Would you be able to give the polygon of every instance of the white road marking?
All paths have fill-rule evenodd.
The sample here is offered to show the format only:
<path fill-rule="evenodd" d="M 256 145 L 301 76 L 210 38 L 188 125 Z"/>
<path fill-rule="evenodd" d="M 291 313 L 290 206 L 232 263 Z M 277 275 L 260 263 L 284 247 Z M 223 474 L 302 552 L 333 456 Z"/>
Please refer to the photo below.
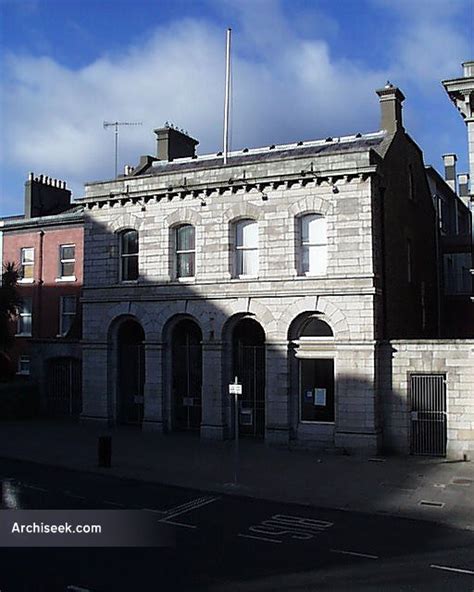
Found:
<path fill-rule="evenodd" d="M 69 585 L 66 590 L 72 592 L 93 592 L 89 589 L 85 589 L 87 588 L 80 587 L 73 585 Z"/>
<path fill-rule="evenodd" d="M 294 516 L 282 514 L 275 514 L 269 519 L 262 521 L 259 525 L 250 526 L 248 530 L 255 533 L 271 536 L 282 536 L 287 535 L 293 539 L 307 540 L 323 532 L 327 529 L 333 526 L 332 522 L 323 521 L 305 517 Z"/>
<path fill-rule="evenodd" d="M 460 573 L 472 575 L 474 575 L 474 571 L 459 568 L 455 568 L 446 566 L 442 566 L 433 564 L 430 565 L 431 568 Z"/>
<path fill-rule="evenodd" d="M 119 507 L 124 507 L 123 504 L 114 502 L 112 501 L 108 501 L 104 500 L 102 503 L 109 505 L 111 505 Z"/>
<path fill-rule="evenodd" d="M 272 539 L 250 535 L 243 534 L 239 533 L 238 536 L 240 537 L 254 539 L 263 541 L 268 542 L 274 543 L 281 544 L 282 541 L 277 539 Z"/>
<path fill-rule="evenodd" d="M 152 509 L 148 508 L 142 508 L 142 510 L 147 512 L 154 513 L 162 515 L 166 514 L 166 512 L 161 510 Z"/>
<path fill-rule="evenodd" d="M 184 527 L 186 528 L 195 529 L 198 527 L 195 525 L 188 524 L 177 522 L 175 522 L 171 520 L 164 519 L 159 522 L 161 522 L 166 524 L 170 524 L 174 526 Z"/>
<path fill-rule="evenodd" d="M 379 559 L 379 557 L 375 555 L 368 554 L 350 551 L 333 549 L 330 549 L 330 552 L 348 555 L 353 556 L 361 557 L 371 559 L 375 559 L 373 560 Z"/>
<path fill-rule="evenodd" d="M 219 497 L 202 497 L 171 509 L 166 512 L 166 517 L 164 520 L 168 521 L 168 518 L 172 518 L 189 512 L 209 504 L 219 499 Z"/>

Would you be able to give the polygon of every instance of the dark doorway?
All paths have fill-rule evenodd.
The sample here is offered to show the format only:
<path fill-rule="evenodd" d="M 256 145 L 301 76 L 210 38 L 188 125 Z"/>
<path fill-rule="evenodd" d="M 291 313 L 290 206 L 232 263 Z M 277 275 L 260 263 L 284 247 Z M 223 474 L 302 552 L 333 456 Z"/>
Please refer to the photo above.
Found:
<path fill-rule="evenodd" d="M 121 324 L 118 333 L 118 422 L 126 424 L 141 424 L 143 419 L 145 371 L 144 341 L 145 337 L 143 329 L 135 320 L 127 320 Z"/>
<path fill-rule="evenodd" d="M 49 360 L 46 373 L 46 396 L 44 402 L 43 411 L 46 416 L 51 417 L 78 417 L 82 410 L 81 365 L 81 361 L 74 358 L 65 357 Z"/>
<path fill-rule="evenodd" d="M 334 411 L 334 359 L 300 359 L 300 381 L 301 421 L 306 422 L 310 421 L 317 422 L 334 422 L 335 418 Z"/>
<path fill-rule="evenodd" d="M 179 322 L 174 328 L 172 334 L 172 392 L 173 430 L 199 430 L 201 423 L 202 401 L 202 348 L 201 344 L 202 334 L 196 323 L 188 318 Z"/>
<path fill-rule="evenodd" d="M 259 323 L 252 319 L 246 318 L 238 322 L 233 332 L 233 377 L 237 376 L 238 380 L 242 385 L 242 395 L 240 401 L 240 416 L 239 420 L 240 434 L 255 437 L 263 437 L 265 430 L 265 334 Z"/>

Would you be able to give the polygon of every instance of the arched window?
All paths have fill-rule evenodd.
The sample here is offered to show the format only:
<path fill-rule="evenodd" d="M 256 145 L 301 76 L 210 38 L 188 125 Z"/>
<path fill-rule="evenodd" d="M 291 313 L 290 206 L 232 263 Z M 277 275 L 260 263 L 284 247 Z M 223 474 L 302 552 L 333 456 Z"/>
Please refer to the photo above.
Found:
<path fill-rule="evenodd" d="M 255 220 L 247 219 L 238 221 L 234 224 L 235 240 L 235 277 L 257 277 L 259 268 L 258 245 L 258 224 Z"/>
<path fill-rule="evenodd" d="M 195 227 L 189 224 L 184 224 L 175 228 L 175 257 L 176 267 L 175 272 L 177 278 L 192 278 L 195 274 Z"/>
<path fill-rule="evenodd" d="M 138 258 L 139 254 L 138 233 L 136 230 L 131 229 L 123 231 L 120 235 L 120 277 L 121 281 L 133 281 L 138 279 Z"/>
<path fill-rule="evenodd" d="M 330 326 L 324 321 L 316 317 L 311 317 L 304 325 L 300 333 L 300 338 L 304 338 L 308 339 L 315 338 L 333 338 L 334 336 L 333 332 Z"/>
<path fill-rule="evenodd" d="M 327 231 L 326 218 L 319 214 L 308 214 L 300 217 L 300 274 L 309 276 L 322 275 L 326 274 L 327 264 Z"/>

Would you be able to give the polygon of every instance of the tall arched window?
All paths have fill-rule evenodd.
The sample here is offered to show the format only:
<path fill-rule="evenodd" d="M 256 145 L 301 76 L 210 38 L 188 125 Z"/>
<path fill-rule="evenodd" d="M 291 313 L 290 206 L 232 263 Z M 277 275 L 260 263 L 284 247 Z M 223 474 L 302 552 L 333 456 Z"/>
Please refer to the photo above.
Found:
<path fill-rule="evenodd" d="M 136 230 L 131 229 L 123 231 L 120 235 L 120 277 L 121 281 L 132 281 L 138 279 L 138 258 L 139 254 L 138 233 Z"/>
<path fill-rule="evenodd" d="M 319 214 L 308 214 L 300 217 L 300 274 L 309 276 L 326 274 L 327 264 L 327 229 L 326 218 Z"/>
<path fill-rule="evenodd" d="M 258 245 L 258 224 L 255 220 L 247 219 L 238 221 L 234 224 L 235 238 L 235 277 L 257 277 L 259 268 Z"/>
<path fill-rule="evenodd" d="M 189 224 L 184 224 L 175 228 L 175 257 L 176 267 L 175 272 L 177 278 L 192 278 L 195 274 L 195 227 Z"/>

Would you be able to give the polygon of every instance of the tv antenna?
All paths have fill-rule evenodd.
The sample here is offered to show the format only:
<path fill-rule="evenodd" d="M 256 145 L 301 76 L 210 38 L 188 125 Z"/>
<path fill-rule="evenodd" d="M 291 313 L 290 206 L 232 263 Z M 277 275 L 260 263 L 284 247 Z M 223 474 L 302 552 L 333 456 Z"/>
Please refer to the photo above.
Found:
<path fill-rule="evenodd" d="M 120 122 L 116 121 L 114 122 L 110 122 L 104 121 L 103 124 L 104 129 L 107 129 L 109 127 L 115 127 L 115 179 L 118 175 L 118 146 L 119 126 L 135 126 L 142 125 L 142 122 Z"/>

